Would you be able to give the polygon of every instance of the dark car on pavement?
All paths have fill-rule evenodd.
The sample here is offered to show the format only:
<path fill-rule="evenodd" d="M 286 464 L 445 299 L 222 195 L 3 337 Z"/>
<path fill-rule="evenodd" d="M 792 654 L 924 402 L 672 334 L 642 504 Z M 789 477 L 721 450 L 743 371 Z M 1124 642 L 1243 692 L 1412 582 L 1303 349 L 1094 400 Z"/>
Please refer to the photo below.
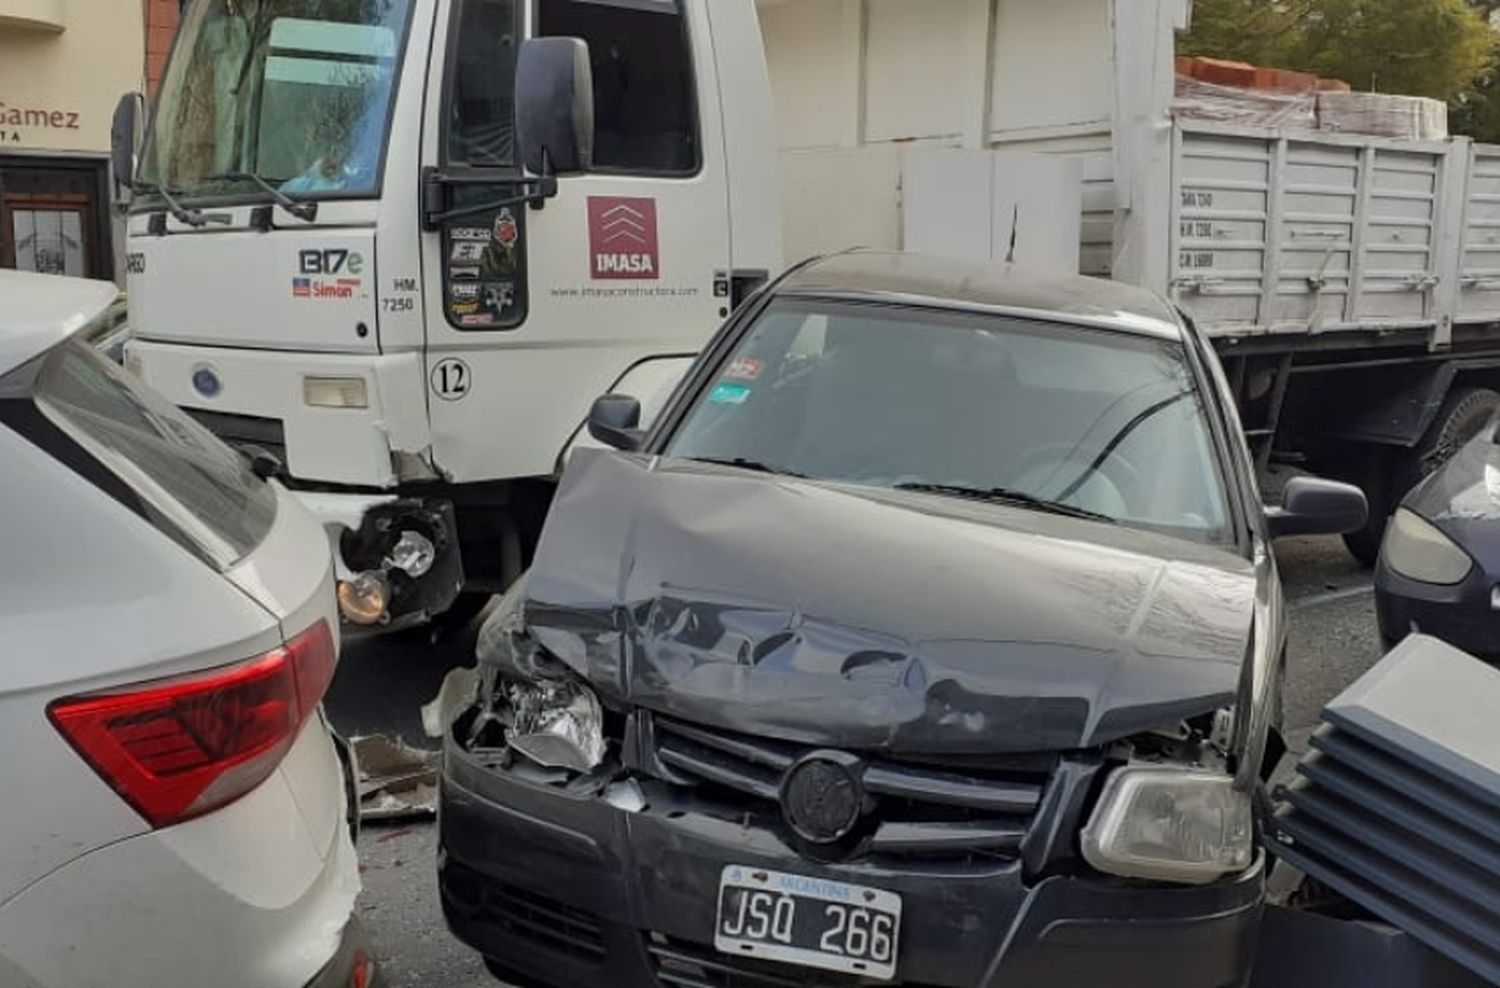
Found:
<path fill-rule="evenodd" d="M 573 456 L 529 572 L 485 623 L 472 702 L 454 703 L 442 779 L 440 885 L 447 922 L 503 979 L 526 988 L 781 988 L 810 985 L 1224 987 L 1245 983 L 1264 894 L 1262 770 L 1274 754 L 1283 641 L 1281 590 L 1268 543 L 1277 534 L 1348 531 L 1364 522 L 1359 490 L 1306 477 L 1289 483 L 1281 508 L 1264 511 L 1223 377 L 1207 342 L 1164 300 L 1117 284 L 909 255 L 855 252 L 806 263 L 763 291 L 722 328 L 647 431 L 634 398 L 609 394 L 594 405 L 589 431 L 612 448 Z"/>
<path fill-rule="evenodd" d="M 1384 537 L 1375 577 L 1377 612 L 1382 639 L 1389 648 L 1415 631 L 1433 636 L 1491 662 L 1500 661 L 1500 448 L 1495 424 L 1460 448 L 1453 458 L 1409 492 L 1394 515 Z"/>

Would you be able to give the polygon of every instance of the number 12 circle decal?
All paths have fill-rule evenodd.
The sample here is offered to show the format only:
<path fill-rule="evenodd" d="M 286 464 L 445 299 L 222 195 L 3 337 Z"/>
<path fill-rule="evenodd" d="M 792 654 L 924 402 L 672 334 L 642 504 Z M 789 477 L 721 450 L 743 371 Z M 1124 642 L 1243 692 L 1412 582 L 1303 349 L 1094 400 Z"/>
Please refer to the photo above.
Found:
<path fill-rule="evenodd" d="M 470 369 L 465 362 L 457 358 L 446 358 L 435 365 L 431 374 L 431 388 L 442 399 L 448 401 L 458 401 L 466 397 L 470 390 L 472 382 Z"/>

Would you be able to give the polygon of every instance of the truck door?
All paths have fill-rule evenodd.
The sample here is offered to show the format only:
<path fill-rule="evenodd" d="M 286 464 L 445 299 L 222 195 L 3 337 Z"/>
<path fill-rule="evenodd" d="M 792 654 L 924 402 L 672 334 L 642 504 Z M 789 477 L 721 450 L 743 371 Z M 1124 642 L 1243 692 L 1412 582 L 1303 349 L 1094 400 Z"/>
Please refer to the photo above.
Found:
<path fill-rule="evenodd" d="M 716 74 L 705 4 L 691 0 L 454 0 L 443 57 L 434 61 L 424 147 L 424 277 L 429 395 L 436 461 L 457 482 L 549 475 L 593 398 L 605 391 L 628 367 L 650 356 L 696 352 L 727 313 L 729 253 L 728 203 Z M 596 107 L 595 170 L 584 176 L 563 178 L 559 194 L 541 205 L 459 210 L 516 195 L 521 177 L 515 137 L 514 74 L 520 39 L 528 35 L 579 37 L 589 44 Z"/>

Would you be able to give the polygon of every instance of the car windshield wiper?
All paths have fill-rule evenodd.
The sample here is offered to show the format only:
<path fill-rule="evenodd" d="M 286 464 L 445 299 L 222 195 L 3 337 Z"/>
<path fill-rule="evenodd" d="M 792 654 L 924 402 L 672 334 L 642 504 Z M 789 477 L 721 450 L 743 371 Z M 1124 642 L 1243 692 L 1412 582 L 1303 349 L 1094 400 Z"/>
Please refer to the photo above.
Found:
<path fill-rule="evenodd" d="M 1064 499 L 1072 496 L 1092 477 L 1134 431 L 1153 417 L 1193 394 L 1192 389 L 1186 389 L 1152 405 L 1137 415 L 1123 426 L 1103 447 L 1094 459 L 1080 475 L 1060 493 L 1059 497 Z"/>
<path fill-rule="evenodd" d="M 957 485 L 913 482 L 896 484 L 893 489 L 1006 504 L 1074 518 L 1105 522 L 1113 524 L 1119 521 L 1114 517 L 1023 492 L 1002 488 L 982 488 Z"/>
<path fill-rule="evenodd" d="M 317 202 L 300 202 L 293 199 L 261 176 L 253 172 L 243 171 L 235 171 L 206 177 L 203 181 L 214 181 L 251 182 L 267 193 L 280 206 L 295 217 L 305 222 L 315 222 L 318 211 Z"/>
<path fill-rule="evenodd" d="M 233 220 L 229 214 L 221 213 L 208 214 L 199 209 L 185 206 L 170 193 L 167 188 L 159 184 L 146 182 L 132 183 L 131 190 L 135 193 L 153 194 L 160 196 L 167 208 L 178 221 L 193 228 L 201 228 L 211 223 L 228 225 Z"/>
<path fill-rule="evenodd" d="M 722 457 L 693 456 L 685 458 L 695 462 L 734 467 L 746 470 L 774 475 L 802 478 L 807 475 L 784 468 L 771 465 L 751 459 L 739 457 L 730 458 Z"/>

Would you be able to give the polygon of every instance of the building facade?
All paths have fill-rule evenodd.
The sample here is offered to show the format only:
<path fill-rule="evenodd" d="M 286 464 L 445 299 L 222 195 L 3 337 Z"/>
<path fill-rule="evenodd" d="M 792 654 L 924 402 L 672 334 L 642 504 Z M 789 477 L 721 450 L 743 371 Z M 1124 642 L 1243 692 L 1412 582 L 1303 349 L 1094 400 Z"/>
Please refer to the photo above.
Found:
<path fill-rule="evenodd" d="M 100 278 L 117 278 L 116 224 L 111 217 L 109 159 L 113 111 L 122 94 L 143 89 L 160 76 L 178 17 L 178 0 L 0 0 L 0 267 Z"/>

